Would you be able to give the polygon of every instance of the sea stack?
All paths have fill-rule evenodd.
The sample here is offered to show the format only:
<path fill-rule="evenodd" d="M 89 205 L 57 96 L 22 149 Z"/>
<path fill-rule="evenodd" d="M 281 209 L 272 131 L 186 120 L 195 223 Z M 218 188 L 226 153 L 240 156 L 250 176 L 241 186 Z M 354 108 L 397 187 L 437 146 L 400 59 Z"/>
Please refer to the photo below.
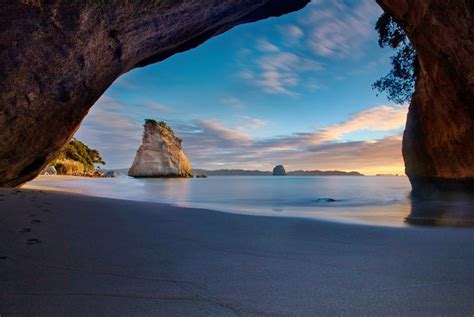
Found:
<path fill-rule="evenodd" d="M 286 174 L 286 173 L 285 169 L 283 165 L 278 165 L 274 167 L 273 172 L 273 176 L 285 176 Z"/>
<path fill-rule="evenodd" d="M 145 122 L 142 144 L 138 150 L 133 163 L 128 173 L 129 176 L 136 177 L 192 177 L 192 171 L 190 163 L 188 159 L 182 150 L 182 140 L 175 136 L 171 128 L 164 122 L 160 122 L 150 119 L 146 119 Z"/>

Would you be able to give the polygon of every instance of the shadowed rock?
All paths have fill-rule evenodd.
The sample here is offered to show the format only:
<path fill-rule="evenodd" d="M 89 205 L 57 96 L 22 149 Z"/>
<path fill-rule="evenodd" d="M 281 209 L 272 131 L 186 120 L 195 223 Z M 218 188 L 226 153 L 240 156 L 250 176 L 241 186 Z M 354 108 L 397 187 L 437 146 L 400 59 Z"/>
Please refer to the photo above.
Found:
<path fill-rule="evenodd" d="M 474 3 L 469 0 L 448 1 L 444 0 L 417 1 L 405 0 L 377 0 L 384 10 L 392 14 L 405 30 L 417 53 L 420 67 L 416 89 L 410 105 L 403 141 L 403 153 L 406 169 L 406 173 L 409 177 L 416 195 L 434 191 L 474 191 L 474 34 Z"/>
<path fill-rule="evenodd" d="M 274 167 L 273 172 L 273 176 L 285 176 L 286 174 L 286 173 L 285 169 L 283 165 L 278 165 Z"/>

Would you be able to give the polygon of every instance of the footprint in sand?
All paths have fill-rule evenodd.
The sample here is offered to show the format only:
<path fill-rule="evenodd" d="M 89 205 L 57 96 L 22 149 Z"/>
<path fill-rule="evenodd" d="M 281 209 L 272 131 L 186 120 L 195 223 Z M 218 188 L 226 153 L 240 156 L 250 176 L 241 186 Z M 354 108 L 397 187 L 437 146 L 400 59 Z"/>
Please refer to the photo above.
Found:
<path fill-rule="evenodd" d="M 41 220 L 36 219 L 32 219 L 31 222 L 32 223 L 41 223 Z"/>
<path fill-rule="evenodd" d="M 27 245 L 31 245 L 40 244 L 41 242 L 41 240 L 34 238 L 32 239 L 28 239 L 26 243 Z"/>
<path fill-rule="evenodd" d="M 9 258 L 6 256 L 0 256 L 0 260 L 5 260 Z"/>
<path fill-rule="evenodd" d="M 19 231 L 22 233 L 27 233 L 31 232 L 31 228 L 24 228 Z"/>

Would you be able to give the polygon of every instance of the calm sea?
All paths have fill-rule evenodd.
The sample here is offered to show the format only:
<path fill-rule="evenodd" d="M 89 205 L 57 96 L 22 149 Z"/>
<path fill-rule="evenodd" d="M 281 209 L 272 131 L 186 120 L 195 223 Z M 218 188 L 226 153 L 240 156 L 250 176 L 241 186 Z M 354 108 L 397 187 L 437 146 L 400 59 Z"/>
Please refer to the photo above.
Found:
<path fill-rule="evenodd" d="M 391 225 L 404 225 L 404 218 L 410 213 L 410 185 L 407 177 L 359 177 L 337 176 L 324 177 L 296 176 L 273 177 L 269 176 L 219 176 L 195 179 L 136 179 L 128 177 L 106 178 L 69 178 L 65 180 L 55 177 L 43 176 L 30 183 L 30 185 L 51 187 L 95 196 L 143 201 L 166 203 L 179 206 L 204 208 L 237 213 L 297 217 L 304 217 L 363 223 L 373 223 Z"/>

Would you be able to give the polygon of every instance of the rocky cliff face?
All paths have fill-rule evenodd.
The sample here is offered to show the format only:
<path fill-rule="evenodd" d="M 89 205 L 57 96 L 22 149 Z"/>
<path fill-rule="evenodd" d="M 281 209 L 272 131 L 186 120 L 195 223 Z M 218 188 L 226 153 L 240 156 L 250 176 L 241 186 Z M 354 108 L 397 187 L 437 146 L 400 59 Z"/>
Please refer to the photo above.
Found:
<path fill-rule="evenodd" d="M 212 37 L 226 31 L 239 24 L 252 22 L 272 16 L 278 16 L 304 7 L 310 0 L 178 0 L 119 1 L 71 0 L 30 1 L 12 0 L 2 1 L 0 15 L 0 186 L 17 186 L 35 177 L 57 153 L 72 136 L 91 107 L 116 78 L 132 69 L 160 61 L 176 53 L 191 49 Z"/>
<path fill-rule="evenodd" d="M 176 137 L 171 129 L 162 122 L 158 123 L 154 121 L 150 120 L 145 123 L 142 144 L 138 150 L 133 163 L 128 173 L 129 176 L 138 177 L 192 177 L 192 170 L 188 159 L 182 150 L 182 140 Z"/>
<path fill-rule="evenodd" d="M 417 1 L 403 0 L 377 0 L 384 10 L 393 15 L 405 30 L 417 52 L 420 68 L 416 89 L 409 110 L 403 142 L 403 153 L 407 172 L 415 192 L 429 192 L 435 189 L 442 190 L 461 190 L 474 191 L 474 2 L 469 0 L 448 1 L 444 0 Z"/>

